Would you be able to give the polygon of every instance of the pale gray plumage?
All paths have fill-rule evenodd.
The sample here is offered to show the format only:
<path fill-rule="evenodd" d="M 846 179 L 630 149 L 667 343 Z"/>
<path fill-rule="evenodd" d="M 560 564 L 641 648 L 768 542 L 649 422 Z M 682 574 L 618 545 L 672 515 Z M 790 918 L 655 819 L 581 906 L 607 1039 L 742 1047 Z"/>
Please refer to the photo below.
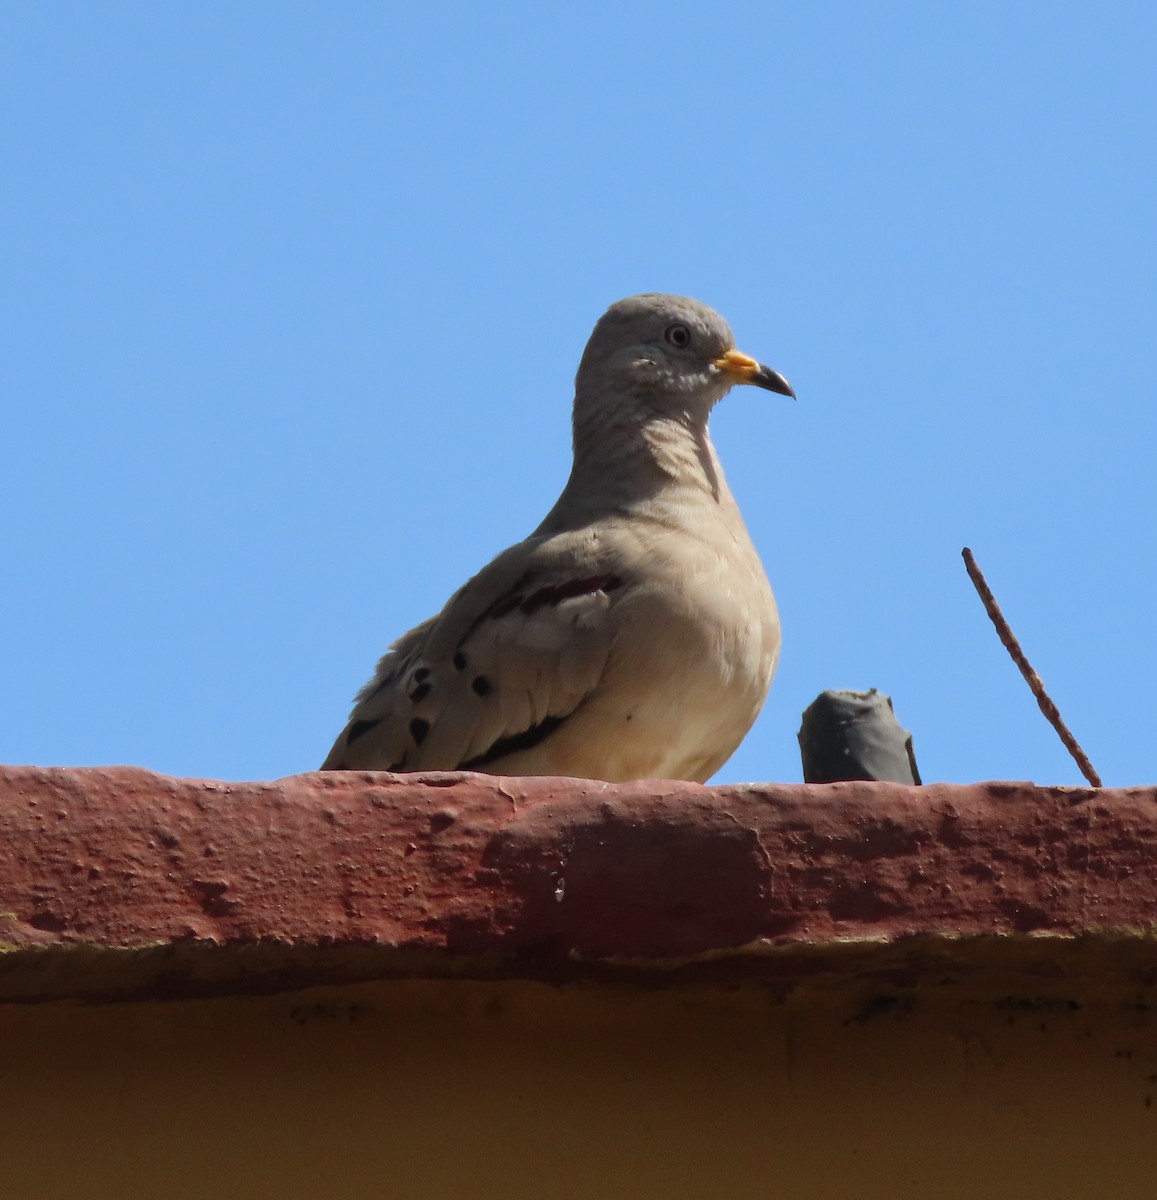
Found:
<path fill-rule="evenodd" d="M 672 778 L 705 781 L 733 753 L 763 705 L 779 654 L 779 621 L 770 586 L 727 485 L 706 428 L 711 409 L 736 382 L 793 395 L 786 379 L 735 350 L 731 330 L 715 311 L 688 298 L 650 293 L 617 302 L 599 319 L 575 376 L 573 471 L 557 503 L 531 536 L 501 554 L 450 598 L 443 611 L 394 642 L 363 691 L 322 769 L 448 770 L 471 769 L 506 775 L 560 775 L 601 779 Z"/>

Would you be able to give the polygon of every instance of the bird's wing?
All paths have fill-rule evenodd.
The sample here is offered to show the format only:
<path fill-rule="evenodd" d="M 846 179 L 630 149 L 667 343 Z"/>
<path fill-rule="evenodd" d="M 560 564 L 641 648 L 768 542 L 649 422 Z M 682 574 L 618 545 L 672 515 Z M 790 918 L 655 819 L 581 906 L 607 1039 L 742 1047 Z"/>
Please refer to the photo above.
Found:
<path fill-rule="evenodd" d="M 360 692 L 349 722 L 331 751 L 322 769 L 445 770 L 485 770 L 490 762 L 543 741 L 590 695 L 603 675 L 614 634 L 612 611 L 627 582 L 597 551 L 598 539 L 578 532 L 530 539 L 506 551 L 455 594 L 440 614 L 403 635 L 380 661 L 374 679 Z"/>

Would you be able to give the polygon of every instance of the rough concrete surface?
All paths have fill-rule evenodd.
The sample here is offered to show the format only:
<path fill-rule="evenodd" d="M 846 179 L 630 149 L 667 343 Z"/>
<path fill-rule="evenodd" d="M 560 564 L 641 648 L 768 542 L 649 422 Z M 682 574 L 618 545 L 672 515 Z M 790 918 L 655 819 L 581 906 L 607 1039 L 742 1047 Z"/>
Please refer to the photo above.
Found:
<path fill-rule="evenodd" d="M 655 968 L 724 976 L 799 976 L 841 956 L 894 972 L 936 959 L 937 968 L 1047 933 L 1051 948 L 1018 951 L 1043 976 L 1054 970 L 1060 942 L 1093 942 L 1135 982 L 1157 977 L 1150 927 L 1157 923 L 1157 789 L 1061 789 L 1014 782 L 914 787 L 886 784 L 704 786 L 660 781 L 615 785 L 568 779 L 517 779 L 465 774 L 314 773 L 267 783 L 230 783 L 163 777 L 138 768 L 58 769 L 0 768 L 0 997 L 99 995 L 230 986 L 273 988 L 339 979 L 409 975 L 598 973 Z"/>

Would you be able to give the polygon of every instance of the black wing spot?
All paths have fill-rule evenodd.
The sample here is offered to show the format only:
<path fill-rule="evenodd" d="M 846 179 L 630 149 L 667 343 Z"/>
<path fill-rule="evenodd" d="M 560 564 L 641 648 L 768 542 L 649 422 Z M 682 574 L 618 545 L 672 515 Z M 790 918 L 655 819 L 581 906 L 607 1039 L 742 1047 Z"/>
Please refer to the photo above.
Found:
<path fill-rule="evenodd" d="M 486 676 L 480 675 L 473 679 L 471 686 L 473 690 L 478 696 L 483 697 L 489 694 L 492 690 L 493 686 L 491 682 Z"/>
<path fill-rule="evenodd" d="M 484 752 L 468 760 L 461 762 L 458 769 L 471 770 L 483 767 L 510 753 L 531 748 L 544 740 L 562 724 L 565 718 L 558 716 L 548 716 L 538 723 L 519 733 L 499 739 Z"/>
<path fill-rule="evenodd" d="M 346 745 L 349 746 L 380 723 L 382 718 L 368 720 L 359 720 L 351 723 L 346 734 Z"/>
<path fill-rule="evenodd" d="M 457 651 L 453 657 L 452 662 L 456 670 L 461 671 L 465 671 L 467 664 L 467 660 L 465 655 L 461 651 Z"/>
<path fill-rule="evenodd" d="M 422 683 L 409 694 L 410 701 L 415 704 L 419 703 L 430 693 L 432 685 L 428 683 Z"/>
<path fill-rule="evenodd" d="M 430 722 L 421 718 L 413 718 L 409 724 L 409 729 L 415 743 L 420 746 L 424 741 L 430 730 Z"/>

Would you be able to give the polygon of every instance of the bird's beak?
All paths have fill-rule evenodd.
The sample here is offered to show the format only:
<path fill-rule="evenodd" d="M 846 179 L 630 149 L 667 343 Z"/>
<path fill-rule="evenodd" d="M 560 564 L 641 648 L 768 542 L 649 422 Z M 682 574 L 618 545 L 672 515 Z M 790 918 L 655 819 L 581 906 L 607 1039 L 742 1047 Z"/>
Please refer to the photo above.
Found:
<path fill-rule="evenodd" d="M 714 361 L 713 365 L 730 376 L 735 383 L 754 385 L 794 398 L 795 393 L 790 384 L 784 376 L 738 350 L 731 349 Z"/>

